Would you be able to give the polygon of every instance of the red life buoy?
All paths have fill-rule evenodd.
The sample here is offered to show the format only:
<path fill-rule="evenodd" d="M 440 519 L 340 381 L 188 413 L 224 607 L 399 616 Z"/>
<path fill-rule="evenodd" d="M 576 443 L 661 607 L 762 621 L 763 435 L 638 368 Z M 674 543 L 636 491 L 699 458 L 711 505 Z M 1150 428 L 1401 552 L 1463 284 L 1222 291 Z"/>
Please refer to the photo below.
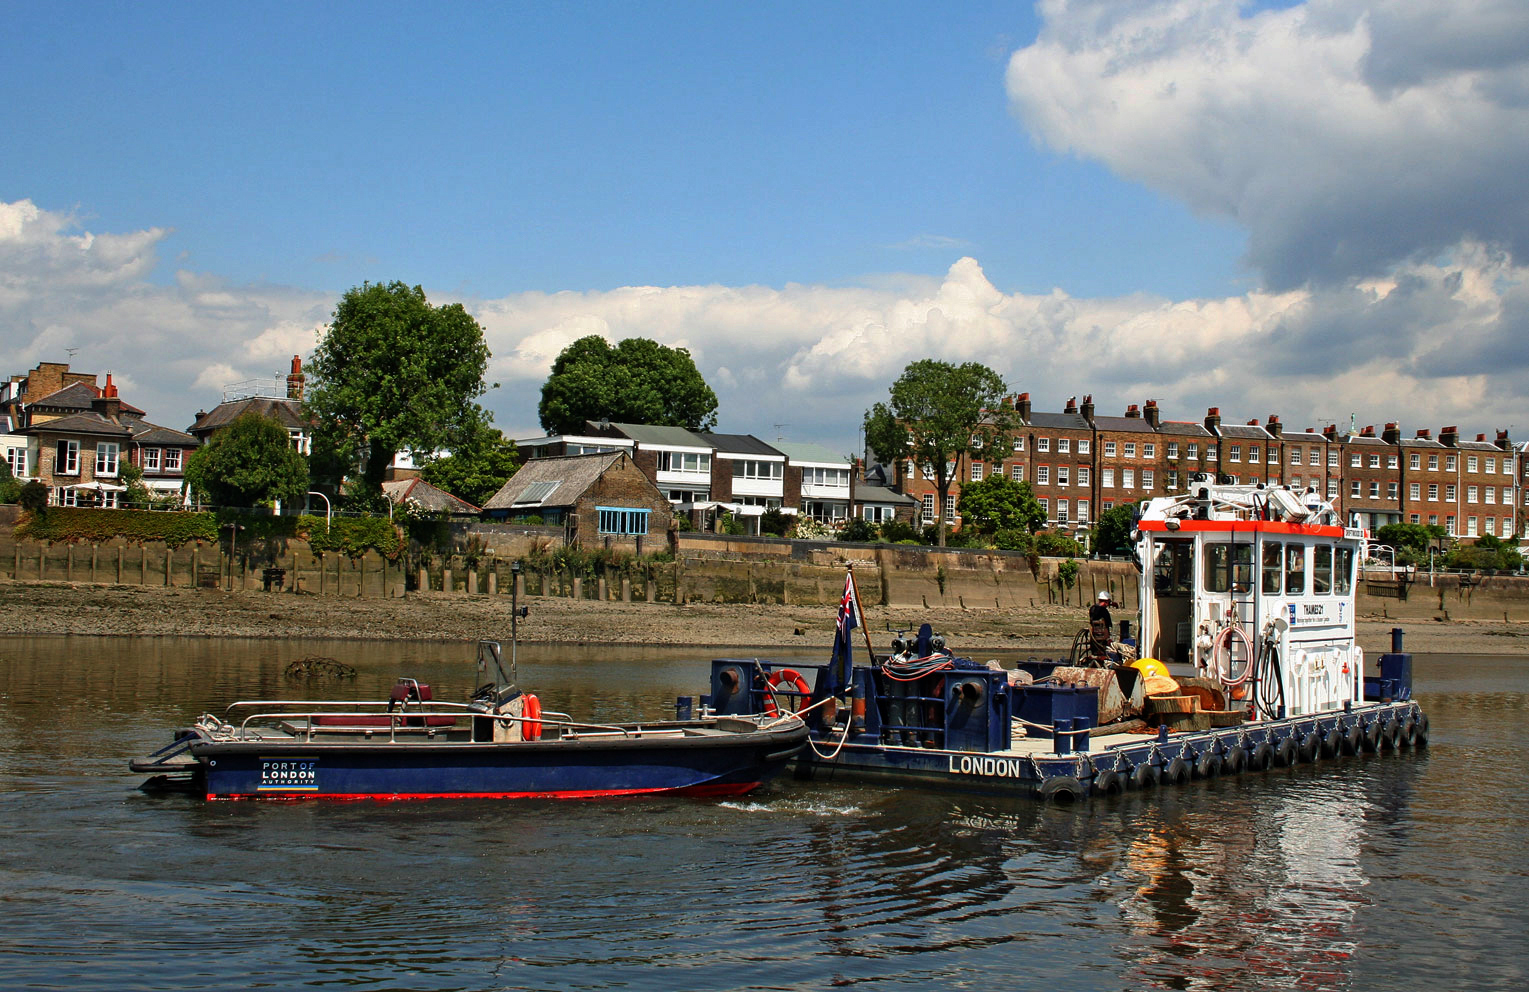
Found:
<path fill-rule="evenodd" d="M 523 698 L 523 720 L 522 725 L 523 739 L 532 741 L 541 739 L 542 725 L 539 720 L 542 712 L 542 708 L 537 695 L 526 693 Z"/>
<path fill-rule="evenodd" d="M 800 695 L 786 697 L 786 704 L 792 712 L 799 710 L 805 705 L 811 690 L 803 676 L 793 669 L 783 668 L 772 673 L 768 680 L 769 689 L 764 697 L 764 710 L 766 715 L 772 717 L 778 715 L 779 707 L 776 702 L 774 690 L 788 684 Z"/>

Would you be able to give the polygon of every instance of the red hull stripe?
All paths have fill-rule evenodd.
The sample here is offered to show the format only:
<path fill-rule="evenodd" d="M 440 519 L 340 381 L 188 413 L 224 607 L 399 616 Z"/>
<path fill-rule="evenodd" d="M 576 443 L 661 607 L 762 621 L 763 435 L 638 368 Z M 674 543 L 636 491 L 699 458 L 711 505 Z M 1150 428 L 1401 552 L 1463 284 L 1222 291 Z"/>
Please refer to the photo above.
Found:
<path fill-rule="evenodd" d="M 1316 525 L 1271 521 L 1229 521 L 1181 520 L 1179 532 L 1212 532 L 1257 533 L 1341 538 L 1345 535 L 1342 527 L 1327 525 Z M 1171 533 L 1163 520 L 1141 520 L 1137 527 L 1143 531 Z"/>
<path fill-rule="evenodd" d="M 588 799 L 643 795 L 671 795 L 693 797 L 719 797 L 743 795 L 757 788 L 761 782 L 745 783 L 707 784 L 670 789 L 575 790 L 565 791 L 400 793 L 360 793 L 326 794 L 304 793 L 278 794 L 274 793 L 206 794 L 207 801 L 246 799 L 300 801 L 308 800 L 375 801 L 404 801 L 434 799 Z"/>

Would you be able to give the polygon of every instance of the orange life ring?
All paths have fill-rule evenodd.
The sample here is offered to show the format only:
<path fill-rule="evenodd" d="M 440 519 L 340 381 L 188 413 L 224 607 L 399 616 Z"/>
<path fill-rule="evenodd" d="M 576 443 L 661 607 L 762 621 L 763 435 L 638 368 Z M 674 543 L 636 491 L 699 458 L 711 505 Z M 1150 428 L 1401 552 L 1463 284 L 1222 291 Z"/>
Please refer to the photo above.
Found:
<path fill-rule="evenodd" d="M 542 708 L 537 695 L 526 693 L 523 697 L 523 719 L 522 723 L 523 739 L 532 741 L 541 739 L 542 725 L 539 719 L 542 713 Z"/>
<path fill-rule="evenodd" d="M 793 669 L 783 668 L 772 673 L 768 680 L 769 689 L 766 693 L 764 701 L 765 715 L 773 717 L 779 714 L 779 708 L 775 700 L 775 689 L 789 683 L 799 695 L 787 699 L 794 699 L 796 705 L 792 708 L 793 712 L 802 708 L 811 692 L 810 688 L 801 674 Z"/>

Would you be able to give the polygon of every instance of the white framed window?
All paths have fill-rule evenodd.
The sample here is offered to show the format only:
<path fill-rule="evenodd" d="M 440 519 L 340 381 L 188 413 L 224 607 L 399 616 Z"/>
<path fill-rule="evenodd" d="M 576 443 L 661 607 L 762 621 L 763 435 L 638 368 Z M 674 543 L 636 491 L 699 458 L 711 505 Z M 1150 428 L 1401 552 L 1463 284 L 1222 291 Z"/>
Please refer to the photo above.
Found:
<path fill-rule="evenodd" d="M 1371 500 L 1375 500 L 1379 499 L 1380 489 L 1378 481 L 1371 481 L 1369 484 L 1369 497 Z"/>
<path fill-rule="evenodd" d="M 1362 493 L 1362 483 L 1358 481 L 1352 481 L 1351 484 L 1350 498 L 1356 499 L 1361 497 Z"/>
<path fill-rule="evenodd" d="M 1395 469 L 1399 467 L 1398 455 L 1394 454 L 1388 454 L 1387 459 L 1387 467 L 1390 469 Z"/>
<path fill-rule="evenodd" d="M 1013 441 L 1012 450 L 1018 452 L 1023 452 L 1025 449 L 1025 438 L 1022 436 L 1016 435 Z"/>
<path fill-rule="evenodd" d="M 1145 442 L 1143 444 L 1143 458 L 1155 458 L 1155 443 Z"/>
<path fill-rule="evenodd" d="M 157 448 L 144 448 L 142 451 L 142 467 L 145 472 L 158 472 L 160 468 L 161 458 L 161 449 Z"/>
<path fill-rule="evenodd" d="M 1329 467 L 1338 467 L 1339 461 L 1339 451 L 1335 448 L 1330 450 L 1329 449 L 1327 462 Z M 1318 450 L 1314 448 L 1312 464 L 1318 464 L 1316 454 Z"/>
<path fill-rule="evenodd" d="M 1445 501 L 1453 503 L 1457 501 L 1457 487 L 1453 484 L 1448 484 L 1445 488 Z"/>
<path fill-rule="evenodd" d="M 1069 500 L 1060 498 L 1057 502 L 1057 521 L 1060 523 L 1066 523 L 1069 519 Z"/>
<path fill-rule="evenodd" d="M 1483 469 L 1486 474 L 1496 474 L 1496 459 L 1492 457 L 1483 458 Z"/>
<path fill-rule="evenodd" d="M 1166 443 L 1166 453 L 1168 458 L 1175 459 L 1179 457 L 1179 446 L 1177 442 L 1170 442 L 1172 441 Z"/>
<path fill-rule="evenodd" d="M 1134 469 L 1128 468 L 1122 469 L 1122 488 L 1130 489 L 1134 487 L 1135 481 L 1135 477 Z"/>
<path fill-rule="evenodd" d="M 1133 442 L 1123 442 L 1123 455 L 1128 458 L 1135 457 L 1136 453 L 1136 444 Z"/>
<path fill-rule="evenodd" d="M 1399 498 L 1399 482 L 1392 481 L 1387 483 L 1387 495 L 1388 499 L 1394 502 Z"/>
<path fill-rule="evenodd" d="M 1478 535 L 1478 518 L 1475 516 L 1467 516 L 1467 531 L 1466 536 L 1474 537 Z"/>
<path fill-rule="evenodd" d="M 1439 459 L 1437 454 L 1430 454 L 1428 457 L 1428 470 L 1435 471 L 1438 469 Z"/>
<path fill-rule="evenodd" d="M 1191 460 L 1199 460 L 1199 447 L 1197 443 L 1189 443 L 1187 446 L 1187 458 Z"/>
<path fill-rule="evenodd" d="M 1456 525 L 1456 519 L 1455 515 L 1446 515 L 1445 522 L 1446 532 L 1451 536 L 1455 536 L 1457 532 Z"/>
<path fill-rule="evenodd" d="M 1070 483 L 1070 466 L 1057 466 L 1057 474 L 1056 483 L 1059 487 L 1067 487 Z"/>
<path fill-rule="evenodd" d="M 922 518 L 925 525 L 931 524 L 935 522 L 935 495 L 930 493 L 924 493 L 921 498 Z"/>
<path fill-rule="evenodd" d="M 1077 483 L 1080 487 L 1090 485 L 1090 466 L 1078 466 L 1077 471 Z"/>
<path fill-rule="evenodd" d="M 118 474 L 120 454 L 120 444 L 115 442 L 99 442 L 96 449 L 95 472 L 96 477 L 114 477 Z"/>
<path fill-rule="evenodd" d="M 1109 457 L 1114 457 L 1117 452 L 1117 446 L 1115 441 L 1104 441 L 1104 456 Z"/>
<path fill-rule="evenodd" d="M 1179 472 L 1175 470 L 1168 470 L 1166 477 L 1166 484 L 1169 491 L 1172 492 L 1177 491 L 1179 484 Z"/>
<path fill-rule="evenodd" d="M 14 478 L 23 479 L 28 476 L 28 448 L 18 446 L 6 448 L 6 460 Z"/>
<path fill-rule="evenodd" d="M 80 470 L 79 460 L 80 448 L 79 440 L 59 440 L 56 445 L 55 452 L 54 474 L 78 475 Z"/>
<path fill-rule="evenodd" d="M 1050 444 L 1051 438 L 1038 438 L 1036 442 L 1037 450 L 1040 452 L 1049 452 L 1051 449 Z"/>
<path fill-rule="evenodd" d="M 733 478 L 757 481 L 770 481 L 783 479 L 784 462 L 746 459 L 731 459 L 731 470 Z"/>
<path fill-rule="evenodd" d="M 1453 454 L 1448 454 L 1445 459 L 1445 469 L 1452 472 L 1457 470 L 1457 456 Z"/>
<path fill-rule="evenodd" d="M 1101 469 L 1101 488 L 1114 488 L 1114 468 L 1105 467 Z"/>
<path fill-rule="evenodd" d="M 1041 508 L 1046 515 L 1048 520 L 1050 520 L 1050 500 L 1046 497 L 1042 497 L 1037 500 Z"/>
<path fill-rule="evenodd" d="M 182 468 L 183 450 L 179 448 L 166 448 L 164 451 L 164 471 L 169 472 L 179 472 Z"/>
<path fill-rule="evenodd" d="M 1427 497 L 1429 501 L 1437 501 L 1439 497 L 1439 485 L 1436 483 L 1430 483 L 1428 486 L 1428 495 Z"/>
<path fill-rule="evenodd" d="M 1077 449 L 1077 453 L 1082 454 L 1088 454 L 1090 451 L 1091 439 L 1083 438 L 1078 440 Z"/>
<path fill-rule="evenodd" d="M 1293 466 L 1297 466 L 1302 464 L 1302 449 L 1297 446 L 1293 446 L 1290 450 L 1289 464 Z"/>
<path fill-rule="evenodd" d="M 1103 500 L 1101 507 L 1104 512 L 1114 508 L 1114 500 Z"/>
<path fill-rule="evenodd" d="M 1206 450 L 1206 460 L 1217 460 L 1217 445 L 1207 445 Z"/>
<path fill-rule="evenodd" d="M 1478 502 L 1478 487 L 1473 485 L 1466 487 L 1466 502 L 1469 504 L 1474 504 Z"/>
<path fill-rule="evenodd" d="M 1025 471 L 1023 463 L 1014 463 L 1011 467 L 1011 477 L 1013 481 L 1018 482 L 1024 481 Z"/>
<path fill-rule="evenodd" d="M 1076 516 L 1077 522 L 1081 524 L 1087 523 L 1090 518 L 1090 500 L 1078 500 L 1076 503 Z"/>
<path fill-rule="evenodd" d="M 1338 498 L 1338 481 L 1334 479 L 1330 479 L 1327 483 L 1326 488 L 1326 496 L 1329 500 Z"/>
<path fill-rule="evenodd" d="M 1143 489 L 1150 490 L 1154 487 L 1155 470 L 1142 470 L 1142 485 Z"/>
<path fill-rule="evenodd" d="M 1466 463 L 1467 466 L 1466 471 L 1472 473 L 1476 473 L 1478 470 L 1478 460 L 1477 456 L 1467 456 Z"/>
<path fill-rule="evenodd" d="M 1409 455 L 1409 469 L 1414 470 L 1420 469 L 1421 465 L 1421 457 L 1419 453 L 1414 452 Z"/>
<path fill-rule="evenodd" d="M 1234 444 L 1229 447 L 1228 462 L 1237 463 L 1241 461 L 1241 445 Z"/>
<path fill-rule="evenodd" d="M 1483 488 L 1483 499 L 1486 504 L 1496 504 L 1496 487 L 1491 486 L 1487 486 Z"/>
<path fill-rule="evenodd" d="M 983 479 L 984 468 L 983 463 L 973 461 L 970 469 L 971 481 L 977 482 Z"/>
<path fill-rule="evenodd" d="M 1248 458 L 1249 463 L 1259 463 L 1261 460 L 1261 446 L 1257 445 L 1249 445 Z"/>
<path fill-rule="evenodd" d="M 1410 516 L 1409 522 L 1413 524 L 1420 524 L 1420 515 L 1417 513 L 1411 513 Z"/>
<path fill-rule="evenodd" d="M 955 494 L 950 494 L 946 496 L 944 504 L 944 517 L 947 522 L 953 522 L 957 520 L 956 507 L 956 500 L 957 498 Z"/>
<path fill-rule="evenodd" d="M 1057 449 L 1058 453 L 1071 453 L 1071 439 L 1067 438 L 1059 438 L 1057 444 Z"/>
<path fill-rule="evenodd" d="M 1357 468 L 1362 467 L 1362 455 L 1358 452 L 1352 452 L 1350 458 L 1350 467 Z"/>
<path fill-rule="evenodd" d="M 1036 481 L 1038 485 L 1050 485 L 1050 466 L 1044 465 L 1038 465 L 1036 468 Z"/>
<path fill-rule="evenodd" d="M 1421 485 L 1418 483 L 1409 483 L 1409 499 L 1415 501 L 1421 500 Z"/>
<path fill-rule="evenodd" d="M 1496 518 L 1488 516 L 1484 518 L 1483 527 L 1485 534 L 1495 536 L 1495 530 Z"/>
<path fill-rule="evenodd" d="M 1368 457 L 1368 467 L 1373 468 L 1380 468 L 1380 455 L 1371 453 Z"/>

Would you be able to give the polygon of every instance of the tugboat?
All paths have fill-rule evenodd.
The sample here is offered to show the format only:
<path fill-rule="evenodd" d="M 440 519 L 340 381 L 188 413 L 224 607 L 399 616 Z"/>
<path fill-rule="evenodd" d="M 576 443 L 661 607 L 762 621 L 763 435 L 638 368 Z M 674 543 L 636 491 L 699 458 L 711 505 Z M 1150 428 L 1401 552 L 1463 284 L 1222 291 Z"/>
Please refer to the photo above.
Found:
<path fill-rule="evenodd" d="M 856 665 L 850 631 L 863 623 L 852 573 L 847 577 L 832 658 L 827 665 L 786 667 L 755 660 L 716 659 L 701 712 L 735 716 L 793 711 L 805 719 L 812 736 L 797 760 L 798 777 L 823 781 L 852 779 L 1067 801 L 1349 755 L 1427 745 L 1429 720 L 1412 697 L 1411 656 L 1403 651 L 1400 629 L 1370 675 L 1356 638 L 1355 575 L 1368 537 L 1362 529 L 1342 526 L 1331 505 L 1314 491 L 1197 481 L 1185 495 L 1152 499 L 1143 509 L 1133 534 L 1139 571 L 1139 638 L 1124 637 L 1101 656 L 1075 648 L 1073 659 L 1021 662 L 1010 672 L 955 656 L 926 623 L 914 638 L 893 638 L 890 651 Z"/>
<path fill-rule="evenodd" d="M 536 696 L 519 690 L 513 675 L 505 675 L 499 642 L 481 641 L 478 652 L 479 671 L 498 675 L 462 704 L 435 700 L 429 685 L 401 678 L 387 700 L 369 703 L 350 701 L 238 701 L 219 715 L 205 714 L 157 753 L 130 762 L 132 771 L 152 775 L 142 788 L 191 792 L 209 799 L 287 799 L 586 798 L 654 794 L 711 797 L 746 795 L 780 771 L 807 742 L 804 721 L 792 714 L 721 716 L 646 723 L 596 724 L 577 721 L 567 714 L 543 711 Z"/>

